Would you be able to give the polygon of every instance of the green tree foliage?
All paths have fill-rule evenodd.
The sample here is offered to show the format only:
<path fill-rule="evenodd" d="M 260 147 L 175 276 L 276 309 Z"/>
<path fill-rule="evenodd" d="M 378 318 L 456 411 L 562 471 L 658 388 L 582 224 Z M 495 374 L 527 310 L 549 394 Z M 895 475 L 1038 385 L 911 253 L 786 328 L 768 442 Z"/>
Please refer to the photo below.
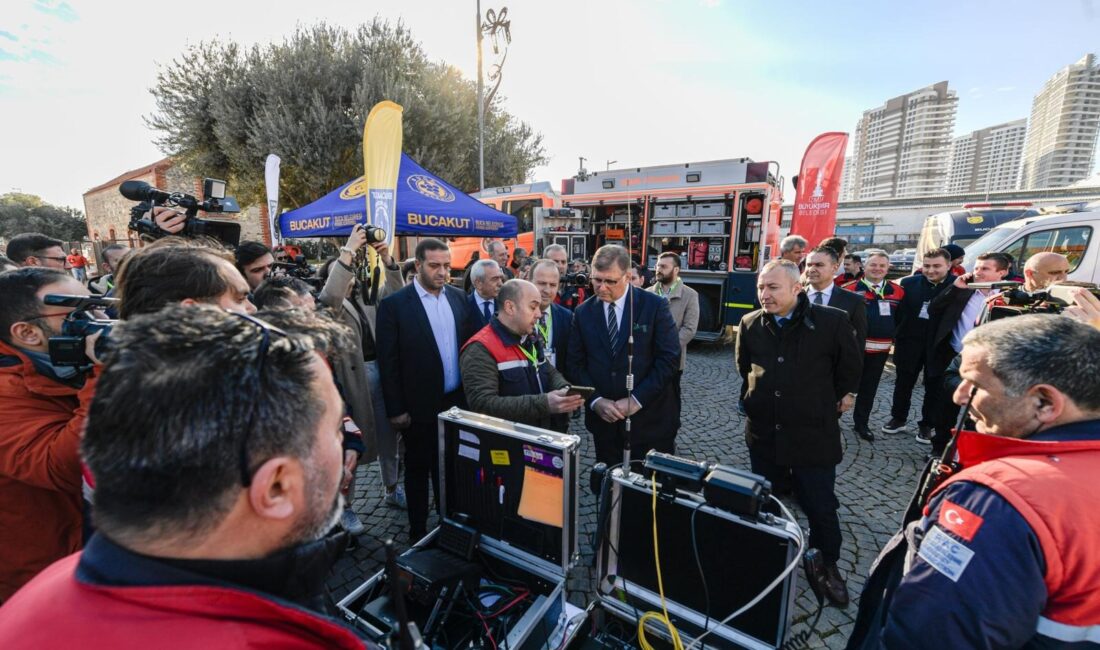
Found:
<path fill-rule="evenodd" d="M 87 238 L 87 227 L 85 218 L 82 212 L 69 208 L 63 208 L 45 203 L 39 196 L 21 193 L 8 193 L 0 196 L 0 236 L 8 239 L 19 234 L 29 232 L 38 232 L 68 242 L 81 240 Z"/>
<path fill-rule="evenodd" d="M 256 46 L 247 50 L 232 42 L 203 42 L 160 69 L 153 92 L 159 109 L 146 120 L 157 133 L 157 145 L 194 174 L 226 178 L 242 204 L 264 199 L 264 161 L 269 152 L 281 156 L 280 198 L 284 207 L 293 208 L 307 203 L 362 173 L 362 128 L 371 106 L 386 98 L 404 106 L 404 151 L 427 168 L 461 189 L 477 190 L 478 174 L 476 85 L 449 65 L 429 61 L 406 27 L 377 19 L 352 31 L 324 24 L 299 29 L 281 43 Z M 485 155 L 487 186 L 523 183 L 534 168 L 545 161 L 542 136 L 504 110 L 498 97 L 486 114 Z"/>

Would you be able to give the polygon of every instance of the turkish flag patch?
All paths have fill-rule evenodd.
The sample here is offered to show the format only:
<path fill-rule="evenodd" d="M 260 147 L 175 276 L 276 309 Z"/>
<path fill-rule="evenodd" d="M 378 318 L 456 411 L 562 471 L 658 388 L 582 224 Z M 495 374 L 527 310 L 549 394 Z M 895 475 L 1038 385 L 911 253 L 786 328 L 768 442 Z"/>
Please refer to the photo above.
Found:
<path fill-rule="evenodd" d="M 983 518 L 960 506 L 950 501 L 945 499 L 941 506 L 937 523 L 944 529 L 967 541 L 971 541 L 983 523 Z"/>

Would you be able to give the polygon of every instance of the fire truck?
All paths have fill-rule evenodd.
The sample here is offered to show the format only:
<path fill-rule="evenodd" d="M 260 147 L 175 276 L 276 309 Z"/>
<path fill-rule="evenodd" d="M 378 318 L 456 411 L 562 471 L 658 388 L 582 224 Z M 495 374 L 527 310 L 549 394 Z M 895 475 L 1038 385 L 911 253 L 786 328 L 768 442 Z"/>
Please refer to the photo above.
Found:
<path fill-rule="evenodd" d="M 653 270 L 661 253 L 672 252 L 679 256 L 682 280 L 700 294 L 700 320 L 696 340 L 718 340 L 729 326 L 738 324 L 745 313 L 757 308 L 755 284 L 761 266 L 777 254 L 780 228 L 783 185 L 777 163 L 736 159 L 585 173 L 562 182 L 561 210 L 539 211 L 548 218 L 535 224 L 535 255 L 550 243 L 565 243 L 572 259 L 588 259 L 600 245 L 615 243 L 629 247 L 637 261 Z"/>
<path fill-rule="evenodd" d="M 512 216 L 516 217 L 518 234 L 516 239 L 503 240 L 511 255 L 517 246 L 524 249 L 529 254 L 533 252 L 534 246 L 533 224 L 535 210 L 539 208 L 558 208 L 561 204 L 560 195 L 552 189 L 551 182 L 544 182 L 488 188 L 470 195 L 478 200 Z M 455 271 L 461 271 L 468 265 L 475 251 L 479 251 L 484 258 L 490 239 L 474 238 L 456 238 L 451 241 L 452 267 Z"/>

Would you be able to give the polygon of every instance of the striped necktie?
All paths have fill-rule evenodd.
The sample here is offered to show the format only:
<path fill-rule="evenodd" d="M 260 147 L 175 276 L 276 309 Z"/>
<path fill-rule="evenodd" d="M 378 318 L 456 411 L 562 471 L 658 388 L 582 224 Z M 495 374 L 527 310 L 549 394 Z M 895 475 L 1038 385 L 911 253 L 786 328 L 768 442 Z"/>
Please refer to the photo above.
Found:
<path fill-rule="evenodd" d="M 613 302 L 608 303 L 608 319 L 607 324 L 609 336 L 612 346 L 616 343 L 619 331 L 618 322 L 616 315 L 616 304 Z"/>

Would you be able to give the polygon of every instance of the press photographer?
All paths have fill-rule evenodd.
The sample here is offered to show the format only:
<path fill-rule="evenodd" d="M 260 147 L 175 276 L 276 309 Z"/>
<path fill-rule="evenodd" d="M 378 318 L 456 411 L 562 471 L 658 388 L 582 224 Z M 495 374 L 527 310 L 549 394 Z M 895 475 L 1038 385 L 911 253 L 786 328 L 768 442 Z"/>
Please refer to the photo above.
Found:
<path fill-rule="evenodd" d="M 248 283 L 250 291 L 254 291 L 265 279 L 271 276 L 275 261 L 272 251 L 261 242 L 253 241 L 245 241 L 238 245 L 235 252 L 235 266 Z"/>
<path fill-rule="evenodd" d="M 912 504 L 909 524 L 887 544 L 867 582 L 849 648 L 1000 648 L 1095 647 L 1100 621 L 1100 560 L 1095 547 L 1100 534 L 1100 510 L 1097 506 L 1095 478 L 1100 468 L 1100 337 L 1098 330 L 1063 316 L 1027 315 L 986 324 L 966 334 L 962 346 L 961 383 L 954 393 L 954 403 L 968 407 L 978 433 L 964 432 L 957 437 L 957 462 L 947 458 L 946 481 L 930 490 L 930 499 Z"/>
<path fill-rule="evenodd" d="M 100 380 L 89 414 L 82 452 L 97 480 L 96 509 L 97 532 L 83 552 L 52 565 L 0 610 L 0 648 L 60 648 L 83 638 L 99 647 L 218 648 L 260 647 L 363 648 L 363 642 L 325 612 L 324 580 L 345 543 L 342 534 L 327 536 L 342 508 L 339 489 L 343 474 L 340 425 L 344 410 L 324 357 L 332 344 L 331 332 L 285 318 L 276 326 L 252 317 L 211 308 L 172 306 L 159 313 L 134 317 L 111 332 L 118 344 Z M 64 624 L 57 624 L 57 612 L 64 611 Z"/>
<path fill-rule="evenodd" d="M 40 267 L 28 267 L 0 275 L 0 368 L 0 413 L 4 413 L 0 440 L 0 550 L 0 602 L 4 601 L 46 566 L 80 548 L 82 531 L 80 441 L 89 404 L 95 389 L 95 372 L 89 369 L 51 364 L 49 339 L 61 335 L 65 319 L 74 308 L 45 304 L 47 294 L 91 295 L 85 286 L 66 272 Z M 86 341 L 85 354 L 95 360 L 95 334 Z"/>

